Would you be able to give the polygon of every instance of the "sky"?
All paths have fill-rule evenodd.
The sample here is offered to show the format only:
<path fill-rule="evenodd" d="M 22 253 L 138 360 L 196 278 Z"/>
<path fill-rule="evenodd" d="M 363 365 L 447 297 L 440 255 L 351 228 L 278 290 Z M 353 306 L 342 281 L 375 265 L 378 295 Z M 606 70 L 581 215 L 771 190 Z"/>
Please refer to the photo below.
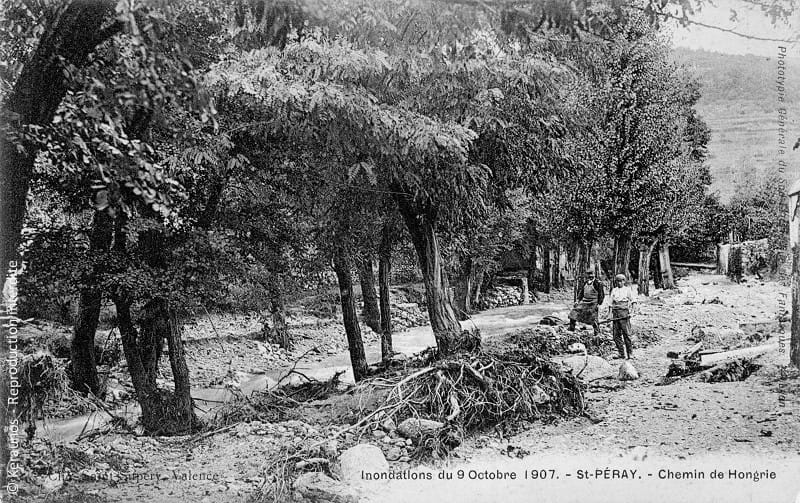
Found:
<path fill-rule="evenodd" d="M 776 57 L 780 45 L 787 47 L 787 56 L 800 58 L 800 43 L 794 41 L 800 37 L 800 12 L 791 19 L 773 25 L 768 17 L 759 10 L 740 0 L 717 0 L 714 6 L 706 3 L 701 10 L 690 17 L 692 20 L 758 37 L 787 40 L 791 42 L 759 41 L 696 25 L 685 27 L 676 26 L 674 21 L 672 28 L 673 42 L 676 46 L 734 54 L 752 54 L 767 57 Z M 731 20 L 732 10 L 737 13 L 737 20 Z"/>

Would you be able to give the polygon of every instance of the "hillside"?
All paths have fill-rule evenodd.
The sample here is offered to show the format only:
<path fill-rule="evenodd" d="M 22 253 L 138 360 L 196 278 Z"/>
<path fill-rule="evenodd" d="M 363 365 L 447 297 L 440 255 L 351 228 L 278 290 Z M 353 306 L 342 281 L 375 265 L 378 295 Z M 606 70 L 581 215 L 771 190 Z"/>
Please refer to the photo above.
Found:
<path fill-rule="evenodd" d="M 709 163 L 714 180 L 712 188 L 726 200 L 739 187 L 755 176 L 765 173 L 778 171 L 778 141 L 779 101 L 776 81 L 778 74 L 777 57 L 767 58 L 749 55 L 733 55 L 676 48 L 675 58 L 697 75 L 701 82 L 703 95 L 697 107 L 713 132 L 709 150 Z M 785 80 L 786 138 L 789 148 L 782 158 L 787 162 L 786 175 L 790 180 L 800 176 L 800 151 L 790 151 L 800 132 L 797 121 L 800 116 L 800 59 L 787 59 Z"/>

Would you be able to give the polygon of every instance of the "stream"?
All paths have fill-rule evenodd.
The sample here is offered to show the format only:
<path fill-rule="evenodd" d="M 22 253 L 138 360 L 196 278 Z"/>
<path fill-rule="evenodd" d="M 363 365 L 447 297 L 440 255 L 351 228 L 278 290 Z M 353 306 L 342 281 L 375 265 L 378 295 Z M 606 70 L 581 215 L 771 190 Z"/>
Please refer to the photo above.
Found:
<path fill-rule="evenodd" d="M 461 322 L 464 329 L 479 328 L 484 339 L 535 324 L 545 316 L 556 314 L 566 320 L 568 306 L 562 303 L 549 302 L 492 309 L 473 315 L 471 319 Z M 73 442 L 83 433 L 106 426 L 111 418 L 107 413 L 94 412 L 89 414 L 37 424 L 37 430 L 54 442 Z M 309 378 L 321 380 L 329 379 L 337 372 L 344 372 L 340 378 L 343 382 L 354 383 L 348 352 L 344 351 L 317 362 L 300 362 L 294 370 Z M 429 324 L 393 334 L 393 350 L 410 356 L 436 344 Z M 192 395 L 195 400 L 200 418 L 211 416 L 218 407 L 234 398 L 235 394 L 225 388 L 193 388 Z M 282 368 L 269 371 L 264 374 L 246 374 L 241 380 L 240 390 L 243 395 L 274 387 L 290 368 Z M 135 401 L 113 411 L 115 415 L 125 418 L 134 423 L 141 411 Z M 380 342 L 365 344 L 367 362 L 380 362 Z M 282 384 L 304 382 L 304 377 L 294 373 L 283 380 Z"/>

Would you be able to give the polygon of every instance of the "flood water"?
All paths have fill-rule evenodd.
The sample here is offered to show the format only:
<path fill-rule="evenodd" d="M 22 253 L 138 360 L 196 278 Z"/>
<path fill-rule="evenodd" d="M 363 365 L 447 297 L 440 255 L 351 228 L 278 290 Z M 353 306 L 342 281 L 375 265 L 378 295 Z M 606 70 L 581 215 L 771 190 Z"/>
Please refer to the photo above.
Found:
<path fill-rule="evenodd" d="M 476 314 L 469 320 L 462 322 L 463 329 L 479 328 L 484 339 L 537 324 L 543 317 L 554 314 L 566 320 L 568 305 L 561 303 L 538 303 L 494 309 Z M 55 441 L 69 442 L 77 438 L 81 433 L 106 426 L 110 417 L 107 413 L 94 413 L 37 425 L 38 430 L 45 436 Z M 294 370 L 311 379 L 326 380 L 338 372 L 344 372 L 340 378 L 343 382 L 354 383 L 350 360 L 346 351 L 319 361 L 300 362 Z M 412 355 L 436 344 L 430 325 L 408 329 L 393 335 L 393 347 L 396 352 Z M 265 374 L 248 374 L 241 379 L 241 393 L 248 395 L 254 392 L 271 388 L 280 380 L 281 384 L 305 382 L 304 378 L 296 373 L 284 379 L 289 367 L 269 371 Z M 197 388 L 192 391 L 200 417 L 212 415 L 219 406 L 236 396 L 230 390 L 223 388 Z M 115 415 L 128 418 L 129 422 L 134 422 L 140 413 L 138 405 L 132 403 L 114 411 Z M 380 362 L 380 343 L 377 341 L 364 346 L 368 362 Z"/>

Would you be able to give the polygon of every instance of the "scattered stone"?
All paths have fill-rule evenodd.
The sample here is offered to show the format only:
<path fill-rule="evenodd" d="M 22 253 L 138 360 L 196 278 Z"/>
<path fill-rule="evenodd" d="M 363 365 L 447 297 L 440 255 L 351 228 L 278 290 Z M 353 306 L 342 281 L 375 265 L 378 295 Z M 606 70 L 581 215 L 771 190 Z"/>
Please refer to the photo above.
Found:
<path fill-rule="evenodd" d="M 568 352 L 571 353 L 578 353 L 585 354 L 586 352 L 586 347 L 583 343 L 575 342 L 577 343 L 573 343 L 568 346 Z"/>
<path fill-rule="evenodd" d="M 293 485 L 294 491 L 294 499 L 299 502 L 318 503 L 359 503 L 359 497 L 357 491 L 345 483 L 337 481 L 320 472 L 308 472 L 300 475 L 295 481 Z"/>
<path fill-rule="evenodd" d="M 338 440 L 333 439 L 323 444 L 322 448 L 322 452 L 328 457 L 336 457 L 338 454 L 339 444 Z"/>
<path fill-rule="evenodd" d="M 388 470 L 389 466 L 381 449 L 376 446 L 369 444 L 358 444 L 342 452 L 339 461 L 339 470 L 342 482 L 349 482 L 356 483 L 361 481 L 361 471 L 379 472 Z"/>
<path fill-rule="evenodd" d="M 386 437 L 387 433 L 385 431 L 381 430 L 374 430 L 372 433 L 374 438 L 379 439 L 381 439 L 385 437 Z"/>
<path fill-rule="evenodd" d="M 398 447 L 392 447 L 387 453 L 385 458 L 389 461 L 395 461 L 399 460 L 402 454 L 402 450 Z"/>
<path fill-rule="evenodd" d="M 409 418 L 399 423 L 397 430 L 399 434 L 407 438 L 414 439 L 418 439 L 424 434 L 431 434 L 441 429 L 445 426 L 444 423 L 427 419 Z"/>
<path fill-rule="evenodd" d="M 393 419 L 389 418 L 387 418 L 380 423 L 380 426 L 386 433 L 396 430 L 397 427 Z"/>
<path fill-rule="evenodd" d="M 546 403 L 550 401 L 550 396 L 543 390 L 539 386 L 535 386 L 529 391 L 533 397 L 533 402 L 537 405 Z"/>
<path fill-rule="evenodd" d="M 621 363 L 619 368 L 618 375 L 618 379 L 622 381 L 634 380 L 639 378 L 639 373 L 631 363 L 631 362 L 626 360 Z"/>
<path fill-rule="evenodd" d="M 548 315 L 541 319 L 539 323 L 541 325 L 556 326 L 560 325 L 564 323 L 558 316 L 552 315 Z"/>

